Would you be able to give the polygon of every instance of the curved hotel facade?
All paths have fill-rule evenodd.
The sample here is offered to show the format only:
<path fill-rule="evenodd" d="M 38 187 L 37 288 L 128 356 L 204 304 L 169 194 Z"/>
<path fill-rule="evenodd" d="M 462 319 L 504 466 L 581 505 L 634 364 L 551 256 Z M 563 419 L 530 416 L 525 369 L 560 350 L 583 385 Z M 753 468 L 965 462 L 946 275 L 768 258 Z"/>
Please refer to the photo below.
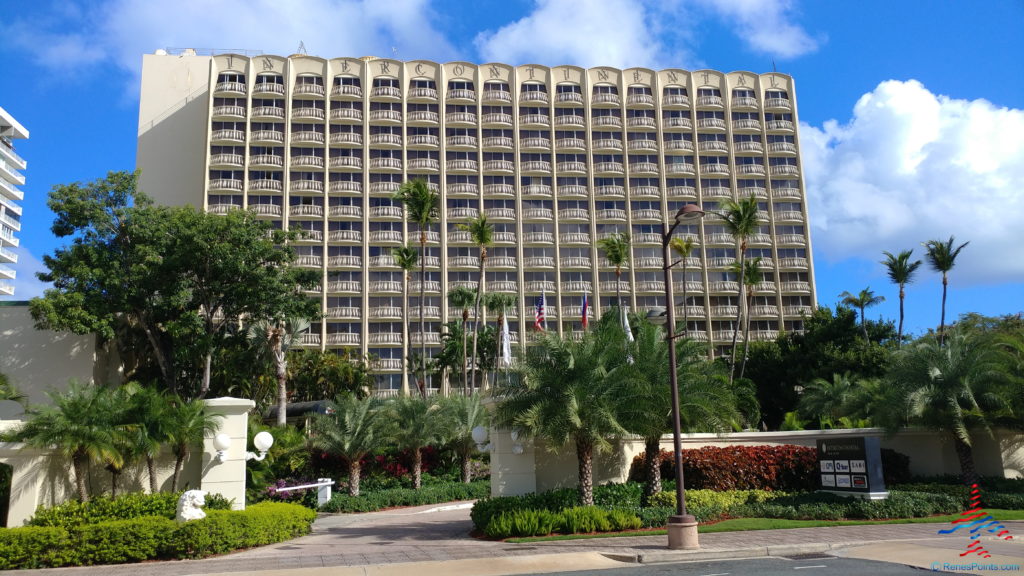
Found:
<path fill-rule="evenodd" d="M 324 59 L 307 56 L 165 54 L 144 56 L 140 112 L 138 163 L 141 189 L 163 204 L 193 204 L 215 213 L 249 208 L 281 227 L 306 232 L 296 246 L 299 264 L 322 272 L 321 288 L 308 295 L 321 301 L 325 316 L 306 336 L 305 344 L 330 349 L 351 348 L 380 357 L 380 393 L 400 390 L 405 346 L 418 347 L 423 340 L 437 352 L 443 323 L 461 318 L 461 310 L 448 306 L 445 293 L 456 286 L 477 287 L 478 250 L 458 225 L 484 213 L 496 231 L 487 261 L 486 292 L 509 293 L 517 304 L 508 312 L 513 344 L 525 345 L 533 333 L 535 301 L 544 294 L 548 329 L 567 333 L 581 330 L 582 297 L 587 296 L 592 320 L 615 303 L 617 287 L 632 311 L 666 305 L 661 252 L 661 228 L 684 204 L 698 203 L 708 215 L 696 223 L 677 226 L 675 235 L 692 237 L 698 245 L 684 267 L 674 267 L 677 317 L 687 316 L 689 335 L 720 351 L 731 343 L 739 303 L 737 277 L 730 269 L 739 248 L 716 212 L 723 199 L 758 198 L 760 225 L 748 242 L 748 257 L 760 257 L 764 278 L 755 288 L 751 307 L 750 340 L 773 339 L 780 331 L 802 329 L 801 316 L 816 305 L 794 86 L 790 76 L 774 73 L 527 66 L 357 58 Z M 389 252 L 407 241 L 418 247 L 419 232 L 404 221 L 402 207 L 391 198 L 402 182 L 421 177 L 442 196 L 440 220 L 427 234 L 425 301 L 419 302 L 419 273 L 414 273 L 409 304 L 402 299 L 402 277 Z M 595 243 L 619 231 L 632 236 L 632 258 L 619 283 Z M 421 306 L 428 320 L 425 334 L 411 322 L 411 343 L 402 343 L 402 318 L 418 319 Z"/>

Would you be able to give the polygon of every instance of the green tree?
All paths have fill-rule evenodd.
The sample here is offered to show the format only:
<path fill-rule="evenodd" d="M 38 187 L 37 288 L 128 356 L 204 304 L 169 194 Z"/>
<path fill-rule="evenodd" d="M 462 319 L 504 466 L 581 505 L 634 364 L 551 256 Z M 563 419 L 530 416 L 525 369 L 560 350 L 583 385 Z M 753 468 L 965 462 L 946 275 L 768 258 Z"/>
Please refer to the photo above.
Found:
<path fill-rule="evenodd" d="M 948 333 L 944 343 L 930 335 L 909 344 L 895 355 L 892 367 L 886 377 L 887 381 L 898 393 L 900 411 L 884 411 L 877 420 L 891 432 L 907 425 L 917 425 L 948 435 L 952 441 L 960 463 L 962 479 L 968 487 L 977 482 L 971 435 L 972 430 L 982 430 L 991 434 L 991 426 L 1003 424 L 1019 426 L 1021 417 L 1013 415 L 1014 389 L 1008 386 L 999 352 L 990 335 L 969 330 L 954 328 Z"/>
<path fill-rule="evenodd" d="M 422 449 L 436 444 L 441 440 L 441 435 L 444 429 L 444 420 L 441 413 L 441 407 L 434 398 L 401 397 L 391 400 L 386 406 L 388 421 L 392 423 L 388 435 L 391 441 L 398 449 L 411 451 L 413 458 L 413 487 L 420 490 L 422 479 Z"/>
<path fill-rule="evenodd" d="M 493 242 L 493 236 L 494 230 L 492 225 L 488 223 L 486 215 L 482 214 L 466 224 L 460 224 L 459 228 L 469 233 L 472 242 L 478 246 L 480 251 L 480 259 L 479 280 L 474 309 L 474 327 L 472 343 L 472 356 L 473 362 L 470 377 L 471 386 L 476 386 L 477 356 L 478 343 L 481 326 L 486 324 L 486 319 L 481 310 L 482 297 L 485 291 L 485 267 L 488 254 L 487 249 Z"/>
<path fill-rule="evenodd" d="M 447 296 L 449 305 L 461 309 L 461 317 L 462 351 L 461 358 L 462 386 L 464 392 L 470 390 L 468 371 L 468 365 L 465 360 L 467 357 L 468 326 L 469 308 L 475 304 L 477 291 L 466 287 L 459 286 L 454 288 L 449 291 Z"/>
<path fill-rule="evenodd" d="M 803 416 L 809 418 L 817 418 L 822 426 L 836 422 L 841 418 L 856 393 L 857 384 L 854 377 L 851 373 L 847 372 L 842 374 L 833 374 L 831 379 L 816 378 L 803 388 L 799 403 L 799 413 Z"/>
<path fill-rule="evenodd" d="M 310 321 L 305 318 L 283 318 L 274 320 L 260 320 L 250 325 L 248 331 L 248 338 L 262 354 L 259 354 L 274 364 L 277 384 L 277 426 L 282 427 L 287 425 L 288 381 L 288 353 L 291 348 L 301 342 L 302 335 L 310 328 Z"/>
<path fill-rule="evenodd" d="M 131 421 L 137 424 L 133 431 L 135 444 L 139 453 L 145 458 L 148 472 L 150 493 L 157 493 L 159 489 L 157 478 L 156 460 L 161 450 L 168 438 L 169 415 L 170 405 L 165 395 L 155 388 L 132 385 L 134 389 L 127 407 L 132 415 Z"/>
<path fill-rule="evenodd" d="M 27 398 L 25 395 L 18 391 L 17 387 L 12 383 L 7 375 L 0 373 L 0 400 L 8 400 L 18 402 L 24 402 Z"/>
<path fill-rule="evenodd" d="M 349 478 L 349 495 L 359 497 L 361 472 L 361 462 L 364 457 L 383 447 L 386 439 L 382 432 L 383 419 L 382 402 L 378 397 L 370 396 L 361 399 L 351 394 L 341 394 L 328 404 L 328 413 L 316 415 L 313 421 L 309 444 L 315 449 L 343 459 L 348 466 Z"/>
<path fill-rule="evenodd" d="M 295 401 L 317 401 L 332 398 L 343 393 L 349 393 L 358 396 L 365 396 L 373 382 L 367 360 L 358 356 L 358 351 L 343 349 L 339 351 L 325 351 L 306 349 L 292 350 L 289 365 L 289 380 L 291 384 Z"/>
<path fill-rule="evenodd" d="M 756 197 L 752 195 L 747 198 L 738 201 L 730 199 L 724 201 L 721 205 L 721 214 L 725 228 L 739 244 L 739 253 L 738 264 L 740 270 L 744 270 L 748 238 L 757 231 L 759 223 L 758 218 L 758 202 Z M 738 278 L 739 296 L 738 311 L 731 346 L 730 373 L 730 383 L 734 380 L 735 374 L 737 336 L 740 328 L 743 309 L 745 287 L 742 278 Z"/>
<path fill-rule="evenodd" d="M 409 307 L 409 284 L 411 280 L 411 271 L 415 269 L 419 258 L 417 252 L 409 245 L 393 248 L 391 253 L 396 265 L 403 270 L 403 303 Z M 403 341 L 410 352 L 407 367 L 412 369 L 411 358 L 412 343 L 410 338 L 409 319 L 403 315 Z M 410 370 L 407 369 L 405 381 L 402 392 L 403 395 L 409 395 L 408 382 Z M 425 396 L 426 392 L 424 382 L 417 380 L 417 387 L 421 395 Z M 426 340 L 425 335 L 422 331 L 425 327 L 421 322 L 421 341 L 425 344 Z M 420 304 L 421 312 L 425 302 L 421 296 Z"/>
<path fill-rule="evenodd" d="M 749 332 L 751 317 L 751 311 L 756 289 L 758 284 L 763 281 L 764 275 L 761 269 L 762 257 L 759 256 L 751 260 L 746 260 L 741 268 L 737 265 L 734 271 L 737 275 L 738 281 L 745 287 L 746 297 L 745 305 L 746 311 L 743 324 L 744 336 L 744 349 L 739 378 L 743 378 L 748 360 L 749 356 Z"/>
<path fill-rule="evenodd" d="M 942 274 L 942 283 L 943 287 L 939 333 L 939 344 L 943 344 L 945 327 L 945 316 L 948 282 L 948 273 L 954 268 L 956 259 L 963 248 L 967 247 L 968 241 L 954 248 L 954 237 L 950 236 L 949 240 L 945 242 L 938 240 L 930 240 L 922 244 L 926 249 L 926 258 L 932 269 Z"/>
<path fill-rule="evenodd" d="M 501 366 L 502 347 L 503 345 L 501 338 L 502 325 L 505 320 L 506 310 L 512 307 L 516 304 L 516 298 L 509 294 L 502 293 L 487 294 L 486 307 L 489 309 L 496 310 L 498 314 L 497 320 L 496 331 L 497 336 L 494 351 L 495 355 L 494 376 L 496 383 L 498 375 L 498 370 Z"/>
<path fill-rule="evenodd" d="M 859 310 L 860 320 L 864 340 L 866 344 L 870 341 L 867 330 L 866 317 L 866 309 L 872 307 L 885 301 L 884 296 L 875 296 L 875 293 L 869 287 L 862 290 L 855 295 L 845 290 L 840 296 L 842 304 Z"/>
<path fill-rule="evenodd" d="M 111 388 L 72 383 L 66 391 L 58 393 L 49 391 L 50 405 L 31 405 L 26 411 L 27 421 L 8 435 L 12 441 L 24 442 L 29 447 L 48 449 L 55 448 L 57 453 L 71 461 L 78 498 L 85 503 L 89 498 L 86 484 L 89 462 L 119 463 L 123 460 L 119 448 L 119 433 L 114 424 L 116 416 L 112 413 Z"/>
<path fill-rule="evenodd" d="M 634 361 L 618 365 L 610 374 L 617 421 L 630 433 L 643 437 L 645 446 L 645 505 L 653 494 L 661 491 L 660 462 L 660 442 L 663 435 L 672 432 L 672 409 L 669 379 L 669 351 L 663 330 L 643 319 L 638 323 L 634 342 L 627 344 L 628 354 Z M 684 432 L 725 432 L 739 426 L 745 419 L 739 409 L 736 393 L 722 374 L 716 374 L 714 366 L 704 359 L 704 347 L 686 339 L 677 342 L 677 375 L 680 403 L 680 422 Z"/>
<path fill-rule="evenodd" d="M 207 412 L 205 402 L 199 398 L 189 401 L 176 397 L 169 400 L 170 406 L 167 417 L 166 439 L 175 457 L 175 464 L 172 479 L 171 491 L 177 491 L 184 462 L 191 454 L 194 446 L 201 444 L 204 438 L 215 433 L 219 430 L 223 416 L 219 414 L 212 414 Z"/>
<path fill-rule="evenodd" d="M 426 347 L 425 298 L 426 276 L 426 252 L 427 234 L 438 217 L 440 210 L 440 196 L 430 188 L 429 184 L 423 177 L 404 182 L 393 198 L 403 204 L 408 222 L 417 226 L 419 232 L 420 252 L 420 331 L 422 335 L 421 362 L 421 372 L 425 373 L 427 356 Z"/>
<path fill-rule="evenodd" d="M 534 346 L 529 347 L 520 368 L 520 377 L 498 385 L 495 389 L 495 396 L 500 399 L 494 414 L 495 425 L 501 428 L 520 431 L 521 435 L 543 439 L 553 450 L 571 445 L 576 449 L 579 479 L 579 495 L 582 505 L 593 505 L 593 453 L 609 449 L 611 437 L 624 434 L 625 430 L 616 417 L 615 396 L 610 393 L 611 385 L 609 374 L 619 362 L 625 361 L 621 352 L 625 344 L 622 328 L 615 329 L 617 319 L 610 315 L 598 322 L 597 329 L 585 332 L 582 339 L 563 338 L 554 333 L 542 333 Z"/>
<path fill-rule="evenodd" d="M 670 240 L 670 248 L 679 258 L 682 264 L 683 280 L 683 335 L 687 338 L 688 328 L 688 314 L 689 302 L 687 294 L 687 267 L 688 260 L 693 251 L 696 247 L 696 240 L 692 237 L 688 236 L 684 238 L 674 237 Z M 666 304 L 674 306 L 674 302 Z"/>
<path fill-rule="evenodd" d="M 914 250 L 902 250 L 897 256 L 887 251 L 882 251 L 886 258 L 882 263 L 886 268 L 890 280 L 899 287 L 899 321 L 897 335 L 897 347 L 901 347 L 903 338 L 905 291 L 906 285 L 912 283 L 917 270 L 922 264 L 922 260 L 909 261 Z"/>
<path fill-rule="evenodd" d="M 479 394 L 461 395 L 457 394 L 440 399 L 442 411 L 444 415 L 445 428 L 442 435 L 446 443 L 459 458 L 462 478 L 463 483 L 469 483 L 472 479 L 472 456 L 476 448 L 476 444 L 472 437 L 472 431 L 476 426 L 488 426 L 488 413 L 481 403 Z"/>
<path fill-rule="evenodd" d="M 597 246 L 604 253 L 605 258 L 614 269 L 616 280 L 616 305 L 619 310 L 621 315 L 624 309 L 622 305 L 620 280 L 623 268 L 628 264 L 631 254 L 631 242 L 629 234 L 618 232 L 597 241 Z"/>

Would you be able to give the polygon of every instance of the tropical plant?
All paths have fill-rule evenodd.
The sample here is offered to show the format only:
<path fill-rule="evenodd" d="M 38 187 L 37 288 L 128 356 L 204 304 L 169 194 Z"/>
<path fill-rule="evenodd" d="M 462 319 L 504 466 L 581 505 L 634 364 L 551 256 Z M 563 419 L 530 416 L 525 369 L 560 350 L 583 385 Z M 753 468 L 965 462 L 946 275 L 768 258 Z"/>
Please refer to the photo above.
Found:
<path fill-rule="evenodd" d="M 383 428 L 382 400 L 374 396 L 369 396 L 361 399 L 351 394 L 341 394 L 328 404 L 327 414 L 317 414 L 313 420 L 309 442 L 313 448 L 343 459 L 348 466 L 349 478 L 348 492 L 352 496 L 359 496 L 361 473 L 361 462 L 364 457 L 383 447 L 386 440 Z"/>
<path fill-rule="evenodd" d="M 170 407 L 167 417 L 166 439 L 175 457 L 175 462 L 171 490 L 177 491 L 184 462 L 190 455 L 194 446 L 200 444 L 204 438 L 213 434 L 219 430 L 223 415 L 207 412 L 205 402 L 200 399 L 188 401 L 184 400 L 179 397 L 170 398 Z"/>
<path fill-rule="evenodd" d="M 419 231 L 420 251 L 420 331 L 422 335 L 421 364 L 421 370 L 425 373 L 427 356 L 426 349 L 425 295 L 426 281 L 426 251 L 427 233 L 439 215 L 441 202 L 439 194 L 432 190 L 428 182 L 423 178 L 415 178 L 402 184 L 394 196 L 394 200 L 401 202 L 404 207 L 408 222 L 416 224 Z"/>
<path fill-rule="evenodd" d="M 687 338 L 688 326 L 688 313 L 689 303 L 687 293 L 687 265 L 690 255 L 697 246 L 696 241 L 693 237 L 689 236 L 684 238 L 674 237 L 670 240 L 670 248 L 679 258 L 682 265 L 683 279 L 683 336 Z M 668 305 L 674 305 L 674 303 L 668 303 Z"/>
<path fill-rule="evenodd" d="M 409 285 L 411 278 L 411 271 L 415 269 L 419 258 L 417 252 L 409 245 L 393 248 L 391 253 L 395 263 L 403 272 L 403 303 L 409 307 Z M 407 368 L 413 368 L 411 358 L 412 344 L 410 338 L 409 319 L 403 315 L 403 340 L 410 352 Z M 410 370 L 406 370 L 406 376 L 403 386 L 402 395 L 409 395 L 408 382 Z M 417 387 L 421 395 L 426 396 L 425 383 L 417 379 Z M 421 341 L 425 344 L 426 340 L 425 335 L 421 332 Z M 424 303 L 421 296 L 420 308 L 423 309 Z M 421 323 L 421 331 L 424 329 Z"/>
<path fill-rule="evenodd" d="M 373 377 L 370 373 L 370 359 L 360 357 L 358 349 L 347 349 L 323 351 L 308 349 L 293 349 L 290 354 L 289 367 L 289 380 L 295 401 L 317 401 L 332 398 L 344 392 L 359 396 L 364 395 L 373 382 Z"/>
<path fill-rule="evenodd" d="M 113 406 L 110 400 L 111 388 L 72 383 L 67 390 L 59 393 L 49 391 L 50 405 L 31 405 L 26 411 L 27 421 L 7 436 L 12 440 L 26 443 L 27 447 L 50 449 L 55 447 L 57 453 L 71 461 L 78 498 L 85 503 L 89 498 L 86 484 L 89 462 L 120 463 L 122 458 L 119 448 L 119 433 L 114 424 Z"/>
<path fill-rule="evenodd" d="M 620 364 L 610 374 L 617 421 L 629 432 L 643 437 L 645 445 L 645 503 L 662 489 L 659 458 L 661 437 L 672 430 L 671 389 L 669 383 L 669 351 L 663 330 L 644 319 L 637 324 L 635 340 L 627 345 L 628 355 L 634 361 Z M 722 375 L 714 373 L 715 367 L 705 360 L 702 346 L 690 340 L 682 339 L 677 342 L 677 380 L 679 389 L 681 426 L 685 432 L 725 432 L 738 426 L 745 419 L 739 410 L 736 394 Z"/>
<path fill-rule="evenodd" d="M 954 248 L 954 236 L 950 237 L 946 243 L 939 240 L 930 240 L 922 244 L 926 249 L 926 257 L 932 269 L 942 274 L 942 283 L 943 287 L 941 308 L 940 325 L 938 333 L 940 346 L 944 341 L 946 299 L 947 301 L 948 273 L 954 268 L 956 259 L 963 248 L 967 247 L 968 241 Z"/>
<path fill-rule="evenodd" d="M 488 413 L 480 401 L 480 396 L 475 394 L 467 395 L 456 394 L 440 400 L 446 426 L 442 435 L 446 444 L 459 456 L 462 481 L 468 484 L 472 479 L 472 455 L 476 449 L 476 444 L 472 437 L 472 430 L 479 426 L 487 427 L 488 423 Z"/>
<path fill-rule="evenodd" d="M 287 422 L 288 383 L 288 352 L 296 344 L 300 343 L 302 334 L 309 329 L 310 323 L 309 319 L 296 317 L 270 320 L 260 320 L 250 325 L 247 332 L 248 339 L 258 350 L 261 356 L 272 362 L 275 369 L 277 388 L 277 426 L 285 426 Z"/>
<path fill-rule="evenodd" d="M 739 256 L 738 263 L 740 271 L 744 269 L 748 238 L 758 230 L 758 199 L 752 195 L 747 198 L 738 201 L 731 199 L 725 200 L 721 205 L 721 214 L 725 228 L 739 244 Z M 742 278 L 738 278 L 739 300 L 736 322 L 733 332 L 731 347 L 730 370 L 730 384 L 735 379 L 736 346 L 741 320 L 745 288 Z"/>
<path fill-rule="evenodd" d="M 585 332 L 581 339 L 562 338 L 556 333 L 541 333 L 535 345 L 528 348 L 520 369 L 520 377 L 500 384 L 495 389 L 495 396 L 500 399 L 494 414 L 495 425 L 501 428 L 519 431 L 520 435 L 543 439 L 553 450 L 571 445 L 576 449 L 579 479 L 578 490 L 581 504 L 593 505 L 593 454 L 610 448 L 609 438 L 626 432 L 616 417 L 615 399 L 611 391 L 610 373 L 618 363 L 625 361 L 621 351 L 625 343 L 621 325 L 615 317 L 607 315 L 598 322 L 597 329 Z"/>
<path fill-rule="evenodd" d="M 423 455 L 422 450 L 439 442 L 444 429 L 444 420 L 441 413 L 441 407 L 434 398 L 402 397 L 391 401 L 386 405 L 387 416 L 390 426 L 387 436 L 398 449 L 411 451 L 413 458 L 413 487 L 418 490 L 422 484 Z"/>
<path fill-rule="evenodd" d="M 496 310 L 498 314 L 496 330 L 497 330 L 497 344 L 495 350 L 495 356 L 494 377 L 496 382 L 498 375 L 498 371 L 502 364 L 502 350 L 504 345 L 502 333 L 502 328 L 503 324 L 506 320 L 506 310 L 515 305 L 516 300 L 512 295 L 504 293 L 495 293 L 486 295 L 486 307 L 492 310 Z"/>
<path fill-rule="evenodd" d="M 991 433 L 991 427 L 1000 424 L 1019 426 L 1021 419 L 1012 412 L 1018 392 L 1009 386 L 999 352 L 990 335 L 955 326 L 948 332 L 944 345 L 936 335 L 923 337 L 897 352 L 886 380 L 895 391 L 897 410 L 884 410 L 876 420 L 891 431 L 907 425 L 918 425 L 950 436 L 961 466 L 962 480 L 969 486 L 977 482 L 971 435 L 972 430 Z"/>
<path fill-rule="evenodd" d="M 600 250 L 604 252 L 605 258 L 614 269 L 616 280 L 616 305 L 619 310 L 621 315 L 624 308 L 622 305 L 620 281 L 623 267 L 627 265 L 630 259 L 631 251 L 630 237 L 628 233 L 622 233 L 618 232 L 597 241 L 597 245 Z"/>
<path fill-rule="evenodd" d="M 885 296 L 875 296 L 875 293 L 867 287 L 855 295 L 845 290 L 840 296 L 842 304 L 859 310 L 860 322 L 864 339 L 866 345 L 870 342 L 867 330 L 866 317 L 866 309 L 872 307 L 885 301 Z"/>
<path fill-rule="evenodd" d="M 905 289 L 906 285 L 912 283 L 917 270 L 922 264 L 922 260 L 909 261 L 914 250 L 903 250 L 897 256 L 887 251 L 882 251 L 886 258 L 882 263 L 886 268 L 890 280 L 899 287 L 899 320 L 897 336 L 897 348 L 902 346 L 904 315 Z"/>
<path fill-rule="evenodd" d="M 468 371 L 468 364 L 466 363 L 468 334 L 467 330 L 469 314 L 469 309 L 476 301 L 477 291 L 463 286 L 459 286 L 450 290 L 447 296 L 449 305 L 461 309 L 461 317 L 462 350 L 461 359 L 462 385 L 464 391 L 470 390 Z"/>
<path fill-rule="evenodd" d="M 480 214 L 478 217 L 465 224 L 460 224 L 458 228 L 468 232 L 472 242 L 480 248 L 479 280 L 475 303 L 474 328 L 472 343 L 472 366 L 470 376 L 470 385 L 474 386 L 476 382 L 477 362 L 477 349 L 480 330 L 482 325 L 486 324 L 486 319 L 481 311 L 481 303 L 485 288 L 485 267 L 487 256 L 487 247 L 492 244 L 494 229 L 488 222 L 485 214 Z"/>
<path fill-rule="evenodd" d="M 752 313 L 751 312 L 757 286 L 765 278 L 761 269 L 762 257 L 758 256 L 751 260 L 746 260 L 741 268 L 737 265 L 735 270 L 739 282 L 743 284 L 745 288 L 746 294 L 744 321 L 744 337 L 743 356 L 739 378 L 743 378 L 749 356 L 749 332 Z"/>
<path fill-rule="evenodd" d="M 150 493 L 157 493 L 159 490 L 157 478 L 156 459 L 167 439 L 168 417 L 170 405 L 165 394 L 155 388 L 138 386 L 130 398 L 129 409 L 132 415 L 132 422 L 137 423 L 133 432 L 138 452 L 145 458 L 149 477 Z"/>
<path fill-rule="evenodd" d="M 833 374 L 832 379 L 816 378 L 803 388 L 799 404 L 799 413 L 803 416 L 809 418 L 817 418 L 819 422 L 836 421 L 844 415 L 844 409 L 848 407 L 856 392 L 857 385 L 854 377 L 851 373 L 847 372 L 842 374 Z"/>

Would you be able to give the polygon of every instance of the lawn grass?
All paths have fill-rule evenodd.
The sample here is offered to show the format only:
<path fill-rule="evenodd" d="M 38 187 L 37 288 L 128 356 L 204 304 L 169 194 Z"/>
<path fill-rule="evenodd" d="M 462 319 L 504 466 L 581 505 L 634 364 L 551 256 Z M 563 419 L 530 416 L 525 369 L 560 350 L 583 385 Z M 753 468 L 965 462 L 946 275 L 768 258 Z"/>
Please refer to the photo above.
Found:
<path fill-rule="evenodd" d="M 698 528 L 699 533 L 708 533 L 740 531 L 842 526 L 890 524 L 931 523 L 947 523 L 959 517 L 959 514 L 915 518 L 878 520 L 839 520 L 835 521 L 817 520 L 797 520 L 762 518 L 743 518 L 731 519 L 709 524 L 701 524 Z M 552 541 L 639 536 L 651 536 L 664 535 L 668 532 L 664 529 L 647 530 L 607 533 L 560 535 L 506 539 L 511 543 L 524 543 Z M 1024 520 L 1024 510 L 1009 510 L 989 509 L 988 512 L 995 518 L 1002 521 L 1017 520 Z"/>

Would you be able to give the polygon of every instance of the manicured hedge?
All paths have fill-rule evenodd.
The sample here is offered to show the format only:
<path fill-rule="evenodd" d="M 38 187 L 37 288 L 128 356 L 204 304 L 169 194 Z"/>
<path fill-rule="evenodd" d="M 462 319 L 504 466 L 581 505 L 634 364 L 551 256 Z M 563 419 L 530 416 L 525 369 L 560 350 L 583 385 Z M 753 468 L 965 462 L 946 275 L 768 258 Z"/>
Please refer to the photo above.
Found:
<path fill-rule="evenodd" d="M 131 493 L 112 498 L 108 496 L 95 497 L 86 502 L 71 500 L 56 506 L 39 508 L 31 519 L 26 523 L 30 526 L 44 526 L 70 528 L 81 525 L 116 520 L 124 520 L 152 516 L 174 519 L 176 514 L 176 505 L 183 491 L 148 494 L 142 493 Z M 206 510 L 228 510 L 231 506 L 231 502 L 218 494 L 207 494 L 204 506 Z"/>
<path fill-rule="evenodd" d="M 815 448 L 788 445 L 774 446 L 747 446 L 711 447 L 683 450 L 683 465 L 687 488 L 718 490 L 748 490 L 752 489 L 798 491 L 815 489 L 817 476 L 817 457 Z M 662 451 L 660 455 L 660 466 L 662 478 L 675 478 L 675 461 L 669 451 Z M 643 481 L 643 452 L 633 460 L 629 477 L 632 481 Z"/>
<path fill-rule="evenodd" d="M 490 495 L 490 483 L 488 479 L 467 484 L 455 482 L 426 486 L 418 490 L 401 488 L 367 492 L 355 497 L 344 494 L 335 494 L 320 510 L 324 512 L 370 512 L 392 507 L 413 506 L 483 498 Z"/>
<path fill-rule="evenodd" d="M 76 525 L 67 528 L 58 526 L 44 527 L 32 526 L 0 530 L 0 569 L 35 568 L 136 562 L 151 559 L 195 558 L 282 541 L 308 533 L 317 513 L 301 506 L 281 503 L 260 503 L 241 511 L 211 510 L 204 519 L 180 524 L 168 518 L 154 516 Z"/>
<path fill-rule="evenodd" d="M 518 510 L 502 514 L 490 521 L 483 532 L 490 538 L 501 539 L 511 537 L 541 536 L 553 533 L 573 534 L 631 530 L 641 528 L 641 522 L 639 516 L 620 510 L 605 510 L 595 506 L 568 508 L 559 512 L 553 512 L 546 510 Z"/>

